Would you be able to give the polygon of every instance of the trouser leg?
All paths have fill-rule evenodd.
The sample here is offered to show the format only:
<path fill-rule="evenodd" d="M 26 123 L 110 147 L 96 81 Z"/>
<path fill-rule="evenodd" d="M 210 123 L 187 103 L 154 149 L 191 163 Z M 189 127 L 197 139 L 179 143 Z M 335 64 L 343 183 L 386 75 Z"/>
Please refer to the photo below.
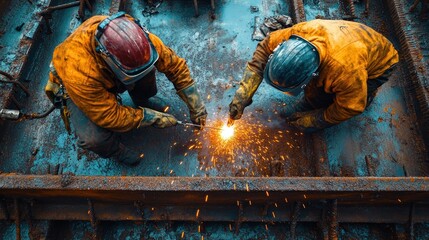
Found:
<path fill-rule="evenodd" d="M 133 165 L 137 164 L 141 159 L 140 154 L 130 149 L 121 143 L 120 143 L 118 134 L 95 124 L 68 98 L 67 104 L 70 114 L 70 121 L 78 138 L 78 146 L 93 152 L 104 158 L 112 158 L 112 159 L 126 164 Z"/>
<path fill-rule="evenodd" d="M 329 94 L 324 91 L 323 87 L 317 87 L 315 82 L 311 81 L 307 86 L 304 91 L 305 95 L 305 99 L 308 104 L 314 109 L 326 108 L 333 103 L 335 95 L 333 94 Z"/>
<path fill-rule="evenodd" d="M 392 74 L 396 67 L 397 66 L 392 66 L 392 67 L 388 69 L 380 76 L 374 79 L 368 79 L 367 82 L 367 106 L 369 106 L 372 102 L 377 93 L 378 89 L 386 82 L 387 82 L 389 78 Z"/>
<path fill-rule="evenodd" d="M 133 88 L 134 89 L 128 90 L 130 96 L 132 100 L 136 106 L 144 106 L 150 97 L 156 96 L 157 92 L 157 87 L 156 83 L 155 68 L 140 80 L 136 82 Z"/>
<path fill-rule="evenodd" d="M 317 87 L 315 83 L 311 81 L 305 89 L 304 94 L 300 95 L 298 100 L 292 105 L 287 107 L 285 111 L 285 116 L 288 117 L 293 114 L 297 112 L 305 112 L 316 109 L 325 108 L 331 104 L 332 104 L 334 98 L 334 94 L 328 94 L 324 92 L 323 88 Z"/>
<path fill-rule="evenodd" d="M 102 157 L 106 158 L 111 157 L 114 153 L 118 151 L 119 147 L 119 139 L 117 134 L 107 129 L 102 128 L 92 122 L 69 98 L 66 103 L 70 113 L 70 120 L 71 124 L 74 128 L 76 134 L 78 138 L 78 146 L 96 153 Z"/>
<path fill-rule="evenodd" d="M 307 100 L 304 95 L 300 95 L 299 99 L 297 101 L 290 105 L 287 105 L 285 109 L 284 116 L 287 117 L 297 112 L 305 112 L 314 109 L 311 105 Z"/>

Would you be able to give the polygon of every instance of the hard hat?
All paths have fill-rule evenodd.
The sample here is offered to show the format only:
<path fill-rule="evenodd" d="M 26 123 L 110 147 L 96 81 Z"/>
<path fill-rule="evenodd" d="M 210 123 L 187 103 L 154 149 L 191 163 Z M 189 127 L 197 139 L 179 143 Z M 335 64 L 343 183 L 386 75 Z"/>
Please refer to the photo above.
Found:
<path fill-rule="evenodd" d="M 133 21 L 126 17 L 124 12 L 119 12 L 102 21 L 98 26 L 95 37 L 97 45 L 96 50 L 102 57 L 112 71 L 119 80 L 126 85 L 131 84 L 139 80 L 152 70 L 156 61 L 158 60 L 158 54 L 148 37 L 147 32 L 140 26 L 138 22 Z"/>
<path fill-rule="evenodd" d="M 313 77 L 317 76 L 316 72 L 320 63 L 319 54 L 315 46 L 306 40 L 296 35 L 292 35 L 289 40 L 285 41 L 276 47 L 269 59 L 265 68 L 264 75 L 265 80 L 272 86 L 291 95 L 297 96 L 305 87 Z"/>

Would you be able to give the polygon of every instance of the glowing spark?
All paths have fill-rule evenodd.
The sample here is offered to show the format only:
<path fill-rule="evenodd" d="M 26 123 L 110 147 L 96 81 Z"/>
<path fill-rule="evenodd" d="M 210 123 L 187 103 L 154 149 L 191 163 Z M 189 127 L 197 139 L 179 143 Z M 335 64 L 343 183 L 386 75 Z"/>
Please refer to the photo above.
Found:
<path fill-rule="evenodd" d="M 269 193 L 270 192 L 266 191 L 266 196 L 269 197 Z"/>
<path fill-rule="evenodd" d="M 185 234 L 184 231 L 183 231 L 181 235 L 182 240 L 183 239 Z"/>
<path fill-rule="evenodd" d="M 398 202 L 402 202 L 401 199 L 398 198 Z"/>
<path fill-rule="evenodd" d="M 168 111 L 170 107 L 168 106 L 166 106 L 163 111 L 163 112 L 167 112 Z"/>
<path fill-rule="evenodd" d="M 206 203 L 208 200 L 208 195 L 206 195 L 205 200 Z"/>
<path fill-rule="evenodd" d="M 201 209 L 197 209 L 196 216 L 196 218 L 198 218 L 200 210 Z"/>
<path fill-rule="evenodd" d="M 276 216 L 273 210 L 272 214 L 273 218 L 276 218 Z"/>
<path fill-rule="evenodd" d="M 220 134 L 223 140 L 227 140 L 231 138 L 234 134 L 234 126 L 230 126 L 224 125 L 221 130 Z"/>

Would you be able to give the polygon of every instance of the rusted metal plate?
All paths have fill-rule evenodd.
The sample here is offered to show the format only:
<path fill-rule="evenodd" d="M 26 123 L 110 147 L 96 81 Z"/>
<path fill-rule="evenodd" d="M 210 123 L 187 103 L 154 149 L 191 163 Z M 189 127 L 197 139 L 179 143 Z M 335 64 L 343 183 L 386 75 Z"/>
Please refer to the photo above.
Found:
<path fill-rule="evenodd" d="M 113 177 L 91 176 L 74 176 L 65 178 L 61 176 L 20 175 L 2 174 L 0 178 L 0 195 L 7 198 L 22 197 L 42 199 L 43 198 L 57 199 L 68 198 L 88 198 L 105 201 L 142 201 L 146 204 L 185 204 L 204 203 L 207 196 L 210 200 L 207 204 L 236 204 L 237 201 L 272 202 L 294 201 L 295 200 L 306 201 L 324 199 L 338 199 L 342 202 L 359 203 L 371 201 L 371 203 L 403 203 L 429 200 L 429 177 L 359 177 L 355 178 L 349 177 L 301 177 L 245 178 L 223 177 L 201 178 L 177 177 Z"/>
<path fill-rule="evenodd" d="M 238 219 L 238 206 L 206 206 L 202 205 L 186 206 L 169 206 L 147 205 L 140 208 L 131 203 L 127 204 L 100 203 L 94 202 L 93 209 L 97 220 L 118 221 L 124 220 L 137 221 L 147 220 L 148 221 L 188 221 L 205 222 L 216 221 L 233 222 Z M 405 223 L 409 221 L 410 205 L 404 204 L 405 205 L 385 206 L 354 206 L 346 205 L 338 206 L 338 221 L 350 223 Z M 88 213 L 88 205 L 83 202 L 77 202 L 73 204 L 49 203 L 43 203 L 33 202 L 31 209 L 32 220 L 81 220 L 86 221 L 90 220 Z M 264 211 L 264 206 L 252 204 L 251 206 L 246 202 L 244 207 L 242 207 L 240 218 L 241 222 L 290 222 L 293 215 L 293 211 L 292 204 L 284 204 L 272 205 Z M 321 220 L 321 204 L 314 203 L 305 205 L 306 207 L 301 209 L 297 222 L 316 222 Z M 425 213 L 429 212 L 429 205 L 416 205 L 414 217 L 414 222 L 429 222 L 429 215 Z M 9 219 L 16 219 L 16 215 L 12 210 L 14 205 L 9 203 L 8 208 L 10 212 Z M 3 211 L 0 214 L 0 219 L 7 219 Z"/>

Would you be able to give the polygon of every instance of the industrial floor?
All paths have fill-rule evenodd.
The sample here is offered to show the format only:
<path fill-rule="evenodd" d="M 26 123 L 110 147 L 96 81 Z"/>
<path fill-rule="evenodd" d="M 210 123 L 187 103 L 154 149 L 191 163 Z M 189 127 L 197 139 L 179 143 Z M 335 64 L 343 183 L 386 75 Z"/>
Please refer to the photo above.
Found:
<path fill-rule="evenodd" d="M 327 167 L 327 176 L 369 176 L 368 168 L 374 169 L 373 176 L 429 176 L 428 156 L 407 89 L 408 84 L 402 63 L 388 82 L 383 85 L 373 103 L 364 113 L 338 125 L 315 134 L 302 134 L 289 127 L 282 116 L 287 106 L 297 100 L 272 88 L 263 82 L 254 97 L 252 105 L 246 108 L 243 118 L 235 123 L 236 131 L 234 138 L 228 141 L 222 141 L 217 130 L 206 128 L 201 131 L 179 125 L 168 129 L 159 129 L 150 127 L 121 134 L 122 142 L 145 154 L 143 162 L 136 167 L 129 167 L 78 148 L 75 135 L 68 135 L 57 111 L 42 119 L 19 122 L 2 122 L 0 132 L 0 173 L 35 174 L 71 173 L 75 175 L 132 176 L 177 176 L 200 177 L 231 176 L 235 177 L 308 176 L 315 176 L 319 174 L 314 160 L 322 161 Z M 289 13 L 288 1 L 272 0 L 229 0 L 215 1 L 215 10 L 211 10 L 210 1 L 199 1 L 199 17 L 195 16 L 193 1 L 170 1 L 164 0 L 152 14 L 144 11 L 148 1 L 127 1 L 126 10 L 179 55 L 185 59 L 205 101 L 208 113 L 207 126 L 219 127 L 226 123 L 228 116 L 228 105 L 238 87 L 246 62 L 250 60 L 258 42 L 251 39 L 256 17 L 262 18 Z M 177 223 L 172 226 L 162 223 L 149 223 L 147 228 L 138 224 L 111 223 L 112 229 L 105 235 L 107 239 L 179 239 L 184 231 L 187 239 L 246 239 L 287 239 L 288 225 L 254 224 L 245 224 L 238 235 L 228 229 L 228 224 L 215 224 L 206 226 L 205 233 L 200 233 L 198 224 Z M 39 34 L 28 55 L 28 64 L 24 67 L 21 79 L 31 91 L 31 96 L 19 96 L 19 101 L 24 112 L 42 112 L 51 105 L 43 91 L 48 77 L 48 68 L 54 47 L 64 40 L 80 23 L 75 7 L 54 12 L 51 22 L 53 34 Z M 20 48 L 18 40 L 24 34 L 30 34 L 35 15 L 47 1 L 40 0 L 31 5 L 24 1 L 18 3 L 1 0 L 0 39 L 0 69 L 7 72 L 17 64 L 15 57 Z M 367 24 L 385 35 L 400 51 L 400 45 L 382 1 L 372 1 L 369 16 L 365 16 L 363 3 L 356 5 L 357 21 Z M 182 121 L 189 121 L 187 108 L 177 95 L 172 85 L 163 74 L 157 73 L 158 95 L 170 104 L 169 112 Z M 368 225 L 344 224 L 341 228 L 342 239 L 390 239 L 386 229 L 392 229 L 389 225 L 373 227 Z M 416 12 L 406 16 L 421 47 L 422 60 L 429 68 L 429 20 L 421 20 Z M 304 0 L 306 19 L 311 20 L 321 16 L 325 18 L 341 18 L 337 1 L 322 1 Z M 66 227 L 70 233 L 80 233 L 66 239 L 86 239 L 85 230 L 91 227 L 88 223 L 71 223 Z M 92 13 L 86 10 L 86 16 L 109 13 L 110 0 L 97 0 Z M 310 224 L 299 227 L 300 239 L 318 239 L 310 229 L 315 227 Z M 422 224 L 416 227 L 416 239 L 428 239 L 429 225 Z M 14 226 L 1 223 L 0 238 L 10 239 Z M 128 93 L 123 93 L 122 98 L 125 105 L 132 105 Z M 68 1 L 52 0 L 51 5 L 61 4 Z M 404 0 L 404 5 L 407 9 L 414 1 Z M 258 11 L 252 11 L 251 6 L 257 7 Z M 20 25 L 23 30 L 16 30 Z"/>
<path fill-rule="evenodd" d="M 81 175 L 131 175 L 154 176 L 272 176 L 270 166 L 281 165 L 280 176 L 315 176 L 315 170 L 308 150 L 313 148 L 305 136 L 289 128 L 281 116 L 282 111 L 295 100 L 263 83 L 255 95 L 253 104 L 246 109 L 242 120 L 236 122 L 236 137 L 228 142 L 221 142 L 217 131 L 209 128 L 199 131 L 181 126 L 165 129 L 146 128 L 121 135 L 124 142 L 145 155 L 143 163 L 133 169 L 79 149 L 76 145 L 76 138 L 65 131 L 59 115 L 56 111 L 44 119 L 14 123 L 6 123 L 3 129 L 0 154 L 0 169 L 4 172 L 46 174 L 49 168 Z M 287 4 L 283 1 L 224 1 L 216 4 L 215 14 L 210 13 L 210 4 L 200 1 L 200 17 L 195 17 L 194 4 L 174 1 L 163 2 L 158 8 L 159 13 L 143 17 L 144 2 L 129 2 L 128 12 L 137 18 L 152 32 L 157 35 L 180 56 L 186 59 L 192 75 L 205 99 L 209 114 L 207 126 L 222 126 L 228 118 L 228 105 L 234 94 L 246 63 L 250 59 L 258 41 L 252 41 L 254 19 L 287 13 Z M 375 163 L 376 176 L 426 176 L 429 171 L 424 147 L 415 119 L 415 115 L 406 99 L 406 79 L 401 72 L 401 65 L 389 82 L 384 85 L 371 106 L 362 114 L 320 133 L 331 175 L 346 176 L 367 176 L 366 156 L 371 156 Z M 72 8 L 53 13 L 53 34 L 43 35 L 33 46 L 34 50 L 29 57 L 30 64 L 21 78 L 28 82 L 31 96 L 21 100 L 25 112 L 41 112 L 48 108 L 50 103 L 43 91 L 47 79 L 48 67 L 54 47 L 64 39 L 79 23 Z M 172 106 L 170 112 L 183 121 L 189 121 L 187 108 L 176 94 L 173 86 L 163 74 L 157 74 L 159 94 Z M 398 41 L 384 19 L 382 7 L 373 2 L 370 17 L 359 19 L 387 36 L 396 45 Z M 309 1 L 306 5 L 307 20 L 324 13 L 320 6 Z M 4 34 L 3 39 L 8 40 L 15 37 L 14 22 L 7 22 L 13 29 Z M 108 14 L 108 8 L 96 4 L 94 14 Z M 13 46 L 2 49 L 3 59 L 7 59 L 14 50 Z M 122 96 L 125 104 L 131 105 L 130 96 L 126 93 Z M 250 6 L 258 6 L 259 12 L 250 12 Z M 7 72 L 7 61 L 3 61 L 3 67 Z M 339 13 L 331 10 L 329 16 Z"/>

